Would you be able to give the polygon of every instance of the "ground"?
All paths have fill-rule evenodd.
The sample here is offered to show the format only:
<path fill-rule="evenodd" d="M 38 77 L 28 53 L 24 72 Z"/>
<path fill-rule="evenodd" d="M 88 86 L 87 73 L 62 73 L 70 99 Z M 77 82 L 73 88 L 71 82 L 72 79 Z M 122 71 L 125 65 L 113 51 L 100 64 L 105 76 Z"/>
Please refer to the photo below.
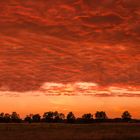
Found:
<path fill-rule="evenodd" d="M 118 123 L 119 124 L 111 123 L 107 123 L 87 124 L 47 124 L 43 123 L 39 124 L 30 124 L 26 123 L 28 124 L 0 124 L 0 140 L 140 140 L 140 124 L 136 124 Z"/>

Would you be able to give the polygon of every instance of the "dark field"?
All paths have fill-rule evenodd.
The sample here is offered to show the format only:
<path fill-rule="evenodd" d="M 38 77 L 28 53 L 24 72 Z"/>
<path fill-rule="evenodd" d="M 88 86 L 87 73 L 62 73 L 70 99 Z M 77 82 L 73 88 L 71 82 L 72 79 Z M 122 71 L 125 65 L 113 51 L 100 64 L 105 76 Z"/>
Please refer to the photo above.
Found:
<path fill-rule="evenodd" d="M 42 123 L 44 124 L 0 124 L 0 140 L 140 140 L 140 124 L 117 124 L 113 123 L 91 124 L 48 124 Z"/>

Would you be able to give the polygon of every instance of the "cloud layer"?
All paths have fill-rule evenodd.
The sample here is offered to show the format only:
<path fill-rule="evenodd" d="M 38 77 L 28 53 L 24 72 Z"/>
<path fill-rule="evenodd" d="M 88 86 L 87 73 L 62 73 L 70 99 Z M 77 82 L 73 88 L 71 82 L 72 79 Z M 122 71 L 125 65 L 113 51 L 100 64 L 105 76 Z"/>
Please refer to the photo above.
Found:
<path fill-rule="evenodd" d="M 140 97 L 140 90 L 136 87 L 129 86 L 121 87 L 116 86 L 102 87 L 98 85 L 95 83 L 82 82 L 79 82 L 71 84 L 69 83 L 65 84 L 59 83 L 45 83 L 40 87 L 41 88 L 35 91 L 32 91 L 24 92 L 24 94 L 21 94 L 21 92 L 12 92 L 7 89 L 7 87 L 2 87 L 1 89 L 0 96 L 14 97 L 29 96 L 36 96 L 34 97 L 43 96 L 85 96 L 102 97 Z"/>
<path fill-rule="evenodd" d="M 26 1 L 10 0 L 0 1 L 0 10 L 1 8 L 0 16 L 0 84 L 1 88 L 5 87 L 10 91 L 17 91 L 22 92 L 35 90 L 39 90 L 46 82 L 66 84 L 78 82 L 85 82 L 96 83 L 102 87 L 106 87 L 114 85 L 125 86 L 131 86 L 139 88 L 140 84 L 140 25 L 140 0 L 61 0 L 41 0 L 37 1 L 31 0 Z"/>

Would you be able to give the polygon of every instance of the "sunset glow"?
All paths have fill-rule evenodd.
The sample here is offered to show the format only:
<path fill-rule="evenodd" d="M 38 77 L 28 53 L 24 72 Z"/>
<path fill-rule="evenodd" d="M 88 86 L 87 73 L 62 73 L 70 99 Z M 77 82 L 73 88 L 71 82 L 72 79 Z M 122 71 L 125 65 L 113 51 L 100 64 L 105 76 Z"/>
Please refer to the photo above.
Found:
<path fill-rule="evenodd" d="M 107 112 L 108 116 L 113 117 L 119 117 L 123 111 L 128 110 L 132 113 L 134 118 L 140 118 L 140 52 L 140 0 L 36 0 L 23 1 L 19 0 L 4 0 L 0 2 L 0 35 L 0 108 L 1 112 L 8 112 L 17 111 L 23 116 L 30 113 L 42 113 L 51 110 L 57 110 L 66 113 L 70 111 L 74 111 L 78 117 L 84 113 L 89 112 L 94 113 L 99 110 L 103 110 Z"/>

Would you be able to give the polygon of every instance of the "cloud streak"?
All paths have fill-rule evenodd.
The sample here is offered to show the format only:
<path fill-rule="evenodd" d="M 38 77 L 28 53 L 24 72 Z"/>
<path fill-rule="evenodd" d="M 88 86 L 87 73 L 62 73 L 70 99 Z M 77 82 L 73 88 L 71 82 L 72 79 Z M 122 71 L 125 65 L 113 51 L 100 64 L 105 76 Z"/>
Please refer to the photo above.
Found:
<path fill-rule="evenodd" d="M 100 86 L 95 83 L 81 82 L 77 82 L 79 83 L 70 83 L 66 84 L 58 83 L 46 83 L 40 87 L 39 91 L 25 92 L 21 94 L 21 92 L 12 92 L 8 90 L 9 89 L 5 87 L 1 87 L 0 97 L 1 96 L 15 97 L 28 96 L 32 96 L 36 97 L 41 96 L 85 96 L 102 97 L 140 97 L 140 91 L 138 87 L 127 86 L 125 87 L 114 86 L 104 87 Z"/>
<path fill-rule="evenodd" d="M 140 30 L 139 26 L 140 20 L 139 18 L 140 14 L 140 0 L 103 0 L 105 1 L 97 0 L 82 0 L 70 1 L 60 0 L 56 1 L 52 0 L 43 1 L 45 0 L 35 1 L 31 0 L 27 1 L 20 1 L 16 0 L 14 1 L 7 0 L 0 2 L 0 37 L 0 87 L 8 87 L 8 90 L 12 92 L 23 92 L 38 91 L 46 83 L 57 83 L 67 86 L 72 83 L 95 83 L 101 87 L 100 91 L 97 90 L 97 97 L 101 94 L 106 96 L 115 95 L 114 91 L 102 90 L 102 87 L 109 87 L 113 85 L 118 85 L 118 87 L 127 87 L 131 85 L 139 90 L 140 76 Z M 138 91 L 127 89 L 124 94 L 131 93 L 136 96 Z M 89 88 L 89 94 L 92 94 Z M 83 92 L 82 88 L 79 92 Z M 73 95 L 76 93 L 70 93 Z"/>

